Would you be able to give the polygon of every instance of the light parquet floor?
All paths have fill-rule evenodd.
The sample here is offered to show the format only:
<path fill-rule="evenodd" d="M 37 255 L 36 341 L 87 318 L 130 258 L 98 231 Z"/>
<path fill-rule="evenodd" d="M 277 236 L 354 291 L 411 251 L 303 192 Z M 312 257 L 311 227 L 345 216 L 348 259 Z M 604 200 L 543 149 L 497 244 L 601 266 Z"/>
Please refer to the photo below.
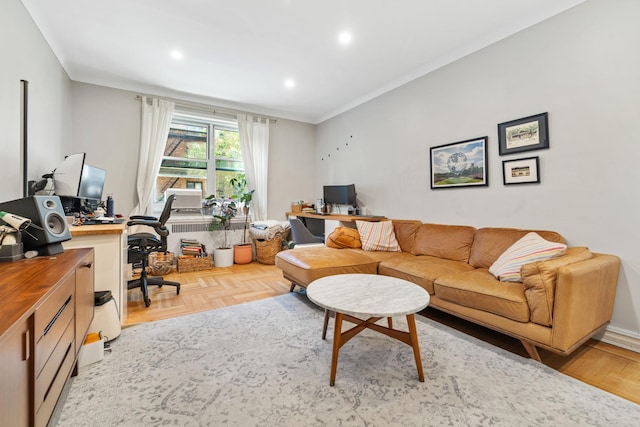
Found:
<path fill-rule="evenodd" d="M 189 273 L 174 273 L 164 276 L 168 280 L 181 282 L 181 292 L 178 296 L 174 287 L 165 286 L 160 289 L 155 286 L 150 287 L 149 294 L 152 301 L 150 307 L 145 308 L 140 289 L 128 290 L 128 302 L 125 326 L 175 317 L 192 313 L 229 306 L 284 294 L 289 292 L 290 283 L 282 277 L 281 271 L 277 267 L 254 262 L 249 264 Z M 595 340 L 590 340 L 569 356 L 562 356 L 540 349 L 540 356 L 546 365 L 560 372 L 634 402 L 640 404 L 640 354 Z M 428 307 L 422 314 L 430 318 L 524 357 L 528 357 L 521 343 L 517 340 Z"/>
<path fill-rule="evenodd" d="M 282 277 L 281 272 L 275 266 L 265 265 L 254 262 L 246 265 L 234 265 L 228 268 L 213 268 L 209 270 L 187 273 L 174 273 L 164 276 L 165 279 L 181 283 L 181 292 L 177 296 L 175 287 L 167 286 L 160 288 L 153 286 L 149 288 L 149 295 L 152 302 L 148 309 L 144 305 L 140 289 L 132 289 L 128 291 L 128 304 L 125 325 L 157 320 L 213 309 L 285 294 L 289 291 L 290 283 Z"/>

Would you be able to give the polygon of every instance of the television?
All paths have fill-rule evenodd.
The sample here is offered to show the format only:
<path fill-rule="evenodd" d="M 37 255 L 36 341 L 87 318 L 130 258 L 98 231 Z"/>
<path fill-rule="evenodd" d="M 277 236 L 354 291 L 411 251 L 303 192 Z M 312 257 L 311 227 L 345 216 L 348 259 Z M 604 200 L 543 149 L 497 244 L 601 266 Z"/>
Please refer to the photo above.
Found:
<path fill-rule="evenodd" d="M 86 153 L 76 153 L 66 157 L 60 165 L 54 170 L 53 174 L 54 190 L 55 194 L 59 196 L 74 197 L 78 196 L 85 158 Z"/>
<path fill-rule="evenodd" d="M 93 200 L 101 201 L 106 174 L 105 170 L 85 164 L 83 167 L 78 193 L 78 197 Z"/>
<path fill-rule="evenodd" d="M 347 205 L 355 207 L 357 206 L 355 184 L 351 184 L 347 185 L 339 185 L 323 186 L 323 196 L 325 204 L 338 205 Z"/>

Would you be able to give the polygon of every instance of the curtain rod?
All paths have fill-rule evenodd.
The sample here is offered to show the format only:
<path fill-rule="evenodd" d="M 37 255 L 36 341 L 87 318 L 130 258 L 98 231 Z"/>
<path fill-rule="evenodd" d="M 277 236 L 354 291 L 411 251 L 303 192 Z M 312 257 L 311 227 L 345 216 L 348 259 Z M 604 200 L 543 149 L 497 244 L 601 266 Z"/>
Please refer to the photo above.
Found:
<path fill-rule="evenodd" d="M 151 95 L 142 95 L 138 94 L 135 99 L 140 100 L 144 97 L 153 98 L 174 102 L 176 106 L 198 109 L 215 114 L 226 115 L 237 119 L 237 113 L 252 115 L 256 115 L 256 113 L 252 113 L 243 111 L 225 108 L 213 106 L 208 104 L 191 101 L 178 100 L 176 99 L 166 97 Z M 277 119 L 267 115 L 258 114 L 257 115 L 267 119 L 272 123 L 277 123 Z"/>

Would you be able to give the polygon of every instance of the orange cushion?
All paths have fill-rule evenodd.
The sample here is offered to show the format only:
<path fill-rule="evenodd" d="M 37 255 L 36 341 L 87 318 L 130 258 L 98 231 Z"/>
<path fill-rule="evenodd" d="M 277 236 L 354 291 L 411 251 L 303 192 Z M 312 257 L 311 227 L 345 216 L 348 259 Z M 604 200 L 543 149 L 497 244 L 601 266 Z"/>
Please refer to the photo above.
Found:
<path fill-rule="evenodd" d="M 328 237 L 326 243 L 326 247 L 337 248 L 351 248 L 356 249 L 361 248 L 361 244 L 360 237 L 358 230 L 352 228 L 346 227 L 337 227 Z"/>

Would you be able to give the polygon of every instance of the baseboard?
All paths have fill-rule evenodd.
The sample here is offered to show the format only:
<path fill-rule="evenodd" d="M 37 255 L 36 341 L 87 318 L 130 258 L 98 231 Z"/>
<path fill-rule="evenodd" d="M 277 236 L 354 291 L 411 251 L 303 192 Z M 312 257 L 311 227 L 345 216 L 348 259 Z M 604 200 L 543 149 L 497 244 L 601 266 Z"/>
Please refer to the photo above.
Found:
<path fill-rule="evenodd" d="M 640 336 L 633 336 L 627 331 L 622 330 L 609 326 L 602 334 L 594 336 L 594 338 L 606 343 L 610 344 L 636 352 L 640 353 Z"/>

